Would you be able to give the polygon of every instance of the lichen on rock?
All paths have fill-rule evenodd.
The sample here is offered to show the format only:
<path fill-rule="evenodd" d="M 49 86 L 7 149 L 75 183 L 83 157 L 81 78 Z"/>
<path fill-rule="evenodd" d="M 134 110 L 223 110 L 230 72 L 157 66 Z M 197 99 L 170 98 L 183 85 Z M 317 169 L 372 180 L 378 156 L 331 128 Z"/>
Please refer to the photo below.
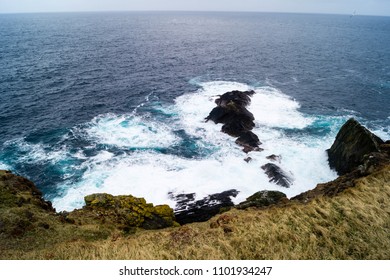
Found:
<path fill-rule="evenodd" d="M 81 209 L 69 213 L 67 217 L 73 220 L 77 223 L 100 223 L 111 224 L 116 227 L 128 232 L 134 231 L 136 228 L 151 229 L 159 229 L 176 225 L 174 217 L 173 210 L 167 205 L 162 205 L 154 206 L 143 198 L 139 198 L 129 195 L 123 195 L 115 196 L 104 193 L 90 194 L 84 198 L 86 205 Z"/>

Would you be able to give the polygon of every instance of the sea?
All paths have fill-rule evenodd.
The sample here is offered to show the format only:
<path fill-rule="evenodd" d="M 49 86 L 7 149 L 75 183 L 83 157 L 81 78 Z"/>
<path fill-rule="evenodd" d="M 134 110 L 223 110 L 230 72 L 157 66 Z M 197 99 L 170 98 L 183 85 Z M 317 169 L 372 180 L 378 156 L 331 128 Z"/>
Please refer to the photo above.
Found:
<path fill-rule="evenodd" d="M 326 150 L 331 146 L 338 131 L 345 121 L 352 116 L 384 140 L 390 139 L 390 17 L 308 14 L 209 12 L 97 12 L 86 13 L 0 14 L 0 169 L 8 169 L 33 181 L 58 211 L 70 211 L 84 206 L 84 196 L 94 193 L 105 193 L 143 197 L 150 203 L 175 205 L 171 194 L 195 193 L 197 199 L 233 188 L 240 192 L 232 201 L 238 203 L 254 193 L 263 190 L 279 190 L 291 197 L 337 177 L 336 171 L 329 169 Z M 255 90 L 249 110 L 254 114 L 256 127 L 252 131 L 257 134 L 264 150 L 245 154 L 232 137 L 221 132 L 221 125 L 204 119 L 216 105 L 214 101 L 219 95 L 232 90 Z M 272 183 L 260 166 L 271 161 L 266 157 L 274 154 L 281 157 L 278 165 L 295 180 L 289 189 Z"/>

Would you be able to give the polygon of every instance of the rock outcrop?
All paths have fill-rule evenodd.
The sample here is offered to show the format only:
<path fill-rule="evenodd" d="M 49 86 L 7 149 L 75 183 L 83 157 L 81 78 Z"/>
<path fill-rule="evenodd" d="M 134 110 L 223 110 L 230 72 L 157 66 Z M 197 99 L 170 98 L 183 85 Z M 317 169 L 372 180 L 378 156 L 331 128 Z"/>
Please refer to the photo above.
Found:
<path fill-rule="evenodd" d="M 245 108 L 250 104 L 251 99 L 249 98 L 256 92 L 252 91 L 239 91 L 235 91 L 227 92 L 214 101 L 218 106 L 214 108 L 205 119 L 207 121 L 211 120 L 216 124 L 220 123 L 224 124 L 221 128 L 222 132 L 226 133 L 233 137 L 239 137 L 236 141 L 237 144 L 243 147 L 243 151 L 247 153 L 251 151 L 262 151 L 259 147 L 261 143 L 257 135 L 251 131 L 255 126 L 253 114 Z"/>
<path fill-rule="evenodd" d="M 244 201 L 240 203 L 235 207 L 238 209 L 246 209 L 250 207 L 255 207 L 259 208 L 268 206 L 281 203 L 282 202 L 288 202 L 288 200 L 285 194 L 281 192 L 277 191 L 270 191 L 264 190 L 266 191 L 261 191 L 256 193 L 249 197 Z"/>
<path fill-rule="evenodd" d="M 329 158 L 329 163 L 330 167 L 336 170 L 339 175 L 343 175 L 354 170 L 356 168 L 363 163 L 364 156 L 373 152 L 380 153 L 381 151 L 380 146 L 384 144 L 384 141 L 369 131 L 353 118 L 351 118 L 342 126 L 333 144 L 329 150 L 327 150 Z"/>
<path fill-rule="evenodd" d="M 151 229 L 159 229 L 169 227 L 175 225 L 175 222 L 173 210 L 167 205 L 160 205 L 154 206 L 143 198 L 139 198 L 129 195 L 123 195 L 115 196 L 108 194 L 103 193 L 99 194 L 93 194 L 85 197 L 85 201 L 86 205 L 81 209 L 74 210 L 67 215 L 67 218 L 75 221 L 75 223 L 83 223 L 87 222 L 91 224 L 111 224 L 115 227 L 127 232 L 133 232 L 136 228 Z"/>
<path fill-rule="evenodd" d="M 45 201 L 42 197 L 42 193 L 32 182 L 25 178 L 14 174 L 9 171 L 4 170 L 0 170 L 0 208 L 17 207 L 21 207 L 26 204 L 31 204 L 40 208 L 47 211 L 56 212 L 52 206 L 51 202 Z"/>
<path fill-rule="evenodd" d="M 332 147 L 328 150 L 330 166 L 336 169 L 340 176 L 336 179 L 330 182 L 319 184 L 313 189 L 295 196 L 291 200 L 305 203 L 317 197 L 326 196 L 330 197 L 335 196 L 347 189 L 354 187 L 360 178 L 365 177 L 381 170 L 390 170 L 390 141 L 385 142 L 365 128 L 354 119 L 349 119 L 342 127 L 337 135 Z M 382 183 L 389 185 L 390 182 L 386 181 Z"/>
<path fill-rule="evenodd" d="M 55 211 L 50 202 L 46 201 L 42 198 L 42 194 L 33 183 L 25 178 L 16 175 L 4 170 L 0 170 L 0 238 L 17 237 L 21 236 L 36 229 L 42 230 L 44 231 L 50 228 L 50 220 L 55 218 Z"/>
<path fill-rule="evenodd" d="M 42 194 L 32 182 L 20 176 L 15 175 L 8 171 L 0 170 L 0 234 L 7 236 L 16 236 L 23 235 L 28 232 L 35 232 L 55 227 L 61 227 L 61 224 L 70 224 L 77 227 L 81 226 L 87 229 L 92 226 L 100 228 L 96 233 L 103 232 L 108 232 L 115 229 L 128 233 L 134 232 L 137 229 L 159 229 L 178 225 L 175 220 L 173 209 L 166 205 L 153 206 L 153 204 L 146 202 L 144 198 L 137 198 L 130 195 L 114 196 L 107 194 L 93 194 L 85 197 L 86 205 L 81 209 L 77 209 L 70 212 L 66 212 L 56 213 L 50 202 L 46 201 L 42 198 Z"/>

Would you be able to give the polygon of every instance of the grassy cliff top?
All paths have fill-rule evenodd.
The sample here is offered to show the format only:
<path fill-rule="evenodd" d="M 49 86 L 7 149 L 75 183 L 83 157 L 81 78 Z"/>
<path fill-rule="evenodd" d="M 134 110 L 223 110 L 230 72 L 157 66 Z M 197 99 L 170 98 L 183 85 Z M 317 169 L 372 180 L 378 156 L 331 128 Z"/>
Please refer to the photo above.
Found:
<path fill-rule="evenodd" d="M 390 166 L 388 165 L 366 176 L 350 180 L 350 186 L 334 196 L 318 195 L 305 202 L 297 200 L 260 209 L 254 208 L 243 210 L 234 209 L 217 216 L 206 222 L 198 223 L 158 230 L 139 230 L 133 234 L 126 234 L 113 228 L 109 224 L 80 224 L 64 221 L 59 214 L 45 210 L 38 204 L 25 204 L 21 207 L 0 209 L 3 230 L 0 234 L 0 259 L 7 259 L 390 259 Z M 5 223 L 13 220 L 14 225 L 30 228 L 22 235 L 17 230 L 11 234 L 12 238 L 4 238 L 8 234 L 4 230 Z"/>

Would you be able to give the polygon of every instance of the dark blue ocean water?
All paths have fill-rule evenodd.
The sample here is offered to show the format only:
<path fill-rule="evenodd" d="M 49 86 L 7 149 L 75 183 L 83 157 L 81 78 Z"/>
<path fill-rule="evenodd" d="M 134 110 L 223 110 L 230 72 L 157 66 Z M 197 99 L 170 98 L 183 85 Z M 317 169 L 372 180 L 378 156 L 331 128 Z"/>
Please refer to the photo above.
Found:
<path fill-rule="evenodd" d="M 314 182 L 332 179 L 334 175 L 326 166 L 325 150 L 344 121 L 352 116 L 384 138 L 390 138 L 390 17 L 256 13 L 125 12 L 111 13 L 0 14 L 0 167 L 10 169 L 33 180 L 55 204 L 58 209 L 70 209 L 82 206 L 82 196 L 91 192 L 129 193 L 145 197 L 155 203 L 168 201 L 167 192 L 197 191 L 201 195 L 234 187 L 241 190 L 243 197 L 260 188 L 273 188 L 263 174 L 253 177 L 266 155 L 279 152 L 285 159 L 281 164 L 296 177 L 296 188 L 291 190 L 291 195 L 314 186 Z M 253 169 L 243 164 L 240 152 L 225 136 L 218 135 L 219 126 L 204 125 L 202 121 L 214 104 L 212 97 L 228 90 L 253 88 L 259 94 L 253 105 L 258 134 L 265 147 L 265 153 L 254 155 Z M 305 171 L 298 167 L 314 166 Z M 312 163 L 309 154 L 315 155 Z"/>

